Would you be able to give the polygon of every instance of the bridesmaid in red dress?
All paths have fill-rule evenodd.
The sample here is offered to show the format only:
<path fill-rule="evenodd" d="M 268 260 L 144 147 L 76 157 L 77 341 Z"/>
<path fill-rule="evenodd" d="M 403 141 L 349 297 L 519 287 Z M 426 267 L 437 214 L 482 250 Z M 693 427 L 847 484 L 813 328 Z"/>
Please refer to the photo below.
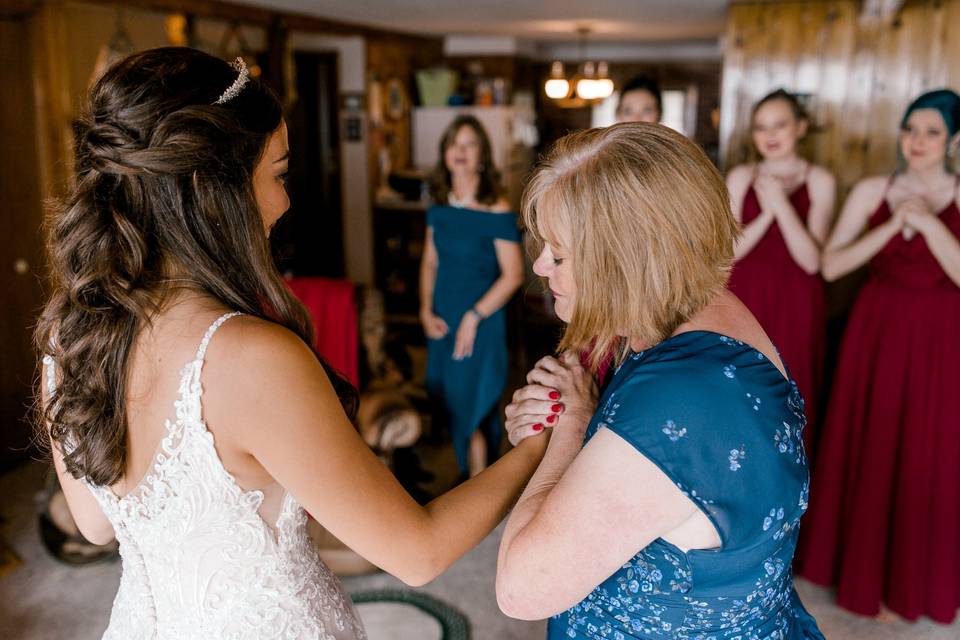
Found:
<path fill-rule="evenodd" d="M 837 585 L 837 604 L 862 615 L 878 615 L 882 605 L 910 621 L 924 615 L 940 623 L 950 623 L 960 605 L 960 310 L 960 180 L 950 166 L 960 138 L 960 96 L 946 89 L 924 94 L 911 104 L 902 120 L 899 146 L 901 167 L 893 177 L 880 176 L 864 179 L 853 188 L 825 251 L 822 274 L 832 281 L 868 263 L 870 275 L 852 310 L 840 352 L 835 382 L 819 452 L 796 565 L 799 573 L 821 585 Z"/>
<path fill-rule="evenodd" d="M 762 159 L 759 163 L 736 166 L 728 175 L 727 182 L 733 212 L 743 225 L 742 235 L 735 248 L 736 263 L 728 286 L 751 310 L 776 346 L 804 398 L 807 421 L 804 437 L 806 452 L 811 454 L 820 388 L 825 338 L 825 317 L 822 281 L 819 276 L 821 251 L 832 223 L 835 199 L 835 179 L 829 171 L 800 157 L 796 148 L 808 128 L 808 116 L 793 95 L 781 89 L 766 96 L 753 107 L 751 137 Z"/>

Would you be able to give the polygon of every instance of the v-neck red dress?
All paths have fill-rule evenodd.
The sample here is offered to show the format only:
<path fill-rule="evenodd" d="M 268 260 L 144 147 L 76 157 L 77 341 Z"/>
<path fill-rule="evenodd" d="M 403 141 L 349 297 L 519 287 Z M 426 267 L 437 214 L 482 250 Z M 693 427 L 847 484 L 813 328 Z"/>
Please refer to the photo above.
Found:
<path fill-rule="evenodd" d="M 865 615 L 877 615 L 881 602 L 910 621 L 922 615 L 949 624 L 960 607 L 960 288 L 947 275 L 919 233 L 908 241 L 899 233 L 870 262 L 870 276 L 853 307 L 842 343 L 835 381 L 814 467 L 809 510 L 803 522 L 796 569 L 806 578 L 824 585 L 836 584 L 838 605 Z M 951 234 L 960 239 L 960 211 L 955 200 L 938 215 Z M 870 219 L 871 229 L 887 221 L 892 214 L 886 198 Z"/>

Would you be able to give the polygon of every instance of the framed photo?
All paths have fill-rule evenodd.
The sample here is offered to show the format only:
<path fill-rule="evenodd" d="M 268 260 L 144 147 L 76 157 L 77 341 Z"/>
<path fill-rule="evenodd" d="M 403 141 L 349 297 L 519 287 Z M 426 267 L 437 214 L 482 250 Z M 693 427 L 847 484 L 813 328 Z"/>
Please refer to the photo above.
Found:
<path fill-rule="evenodd" d="M 407 92 L 403 84 L 399 78 L 394 77 L 387 81 L 385 89 L 386 94 L 385 105 L 385 115 L 390 119 L 395 120 L 399 120 L 405 115 L 408 105 L 408 99 Z"/>

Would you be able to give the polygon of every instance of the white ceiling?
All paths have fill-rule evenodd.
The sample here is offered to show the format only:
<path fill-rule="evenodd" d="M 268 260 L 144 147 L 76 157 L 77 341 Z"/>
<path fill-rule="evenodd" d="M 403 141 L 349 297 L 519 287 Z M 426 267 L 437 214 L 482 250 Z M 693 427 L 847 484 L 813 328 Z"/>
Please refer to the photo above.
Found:
<path fill-rule="evenodd" d="M 576 28 L 582 25 L 591 27 L 590 41 L 630 43 L 716 41 L 722 32 L 727 0 L 383 0 L 234 0 L 242 3 L 398 31 L 442 36 L 466 34 L 508 36 L 535 44 L 562 41 L 577 41 Z"/>

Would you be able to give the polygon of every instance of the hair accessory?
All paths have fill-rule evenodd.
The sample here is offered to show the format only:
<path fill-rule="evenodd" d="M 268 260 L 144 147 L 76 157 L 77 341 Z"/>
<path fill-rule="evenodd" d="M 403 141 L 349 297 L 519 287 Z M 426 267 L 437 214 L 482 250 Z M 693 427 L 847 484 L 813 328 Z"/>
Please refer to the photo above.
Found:
<path fill-rule="evenodd" d="M 236 97 L 242 90 L 248 81 L 249 77 L 249 71 L 243 58 L 238 56 L 231 65 L 238 73 L 238 77 L 234 81 L 215 102 L 214 104 L 223 104 Z"/>

